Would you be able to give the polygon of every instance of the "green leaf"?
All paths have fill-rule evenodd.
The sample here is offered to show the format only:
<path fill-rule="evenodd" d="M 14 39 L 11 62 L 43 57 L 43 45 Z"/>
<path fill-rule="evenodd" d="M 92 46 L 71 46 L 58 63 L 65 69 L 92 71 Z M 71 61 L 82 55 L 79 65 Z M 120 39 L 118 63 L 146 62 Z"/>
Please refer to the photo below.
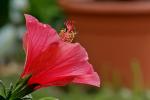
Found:
<path fill-rule="evenodd" d="M 45 97 L 43 98 L 39 99 L 41 100 L 59 100 L 59 99 L 52 97 Z"/>
<path fill-rule="evenodd" d="M 15 98 L 17 99 L 12 99 L 15 100 L 32 100 L 32 98 Z M 1 100 L 1 99 L 0 98 L 0 100 Z"/>
<path fill-rule="evenodd" d="M 8 88 L 6 99 L 9 99 L 12 93 L 13 88 L 13 84 L 11 82 L 9 88 L 9 90 Z"/>
<path fill-rule="evenodd" d="M 21 99 L 23 100 L 32 100 L 32 95 L 30 94 L 28 95 L 26 95 L 26 96 Z"/>
<path fill-rule="evenodd" d="M 7 100 L 2 96 L 0 95 L 0 100 Z"/>
<path fill-rule="evenodd" d="M 21 98 L 17 98 L 14 100 L 23 100 Z"/>
<path fill-rule="evenodd" d="M 0 80 L 0 86 L 2 86 L 3 92 L 6 97 L 7 93 L 6 95 L 6 89 L 4 84 L 2 80 Z M 1 99 L 0 98 L 0 100 L 1 100 Z"/>

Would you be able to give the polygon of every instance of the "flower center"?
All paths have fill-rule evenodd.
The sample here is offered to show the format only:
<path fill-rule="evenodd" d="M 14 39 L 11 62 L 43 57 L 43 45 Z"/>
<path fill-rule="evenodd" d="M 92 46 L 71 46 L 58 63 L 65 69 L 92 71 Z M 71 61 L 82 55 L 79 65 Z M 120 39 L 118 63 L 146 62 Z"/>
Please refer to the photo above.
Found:
<path fill-rule="evenodd" d="M 65 24 L 66 28 L 61 30 L 59 34 L 59 35 L 64 42 L 72 42 L 76 34 L 74 25 L 73 21 L 69 20 L 65 22 Z"/>

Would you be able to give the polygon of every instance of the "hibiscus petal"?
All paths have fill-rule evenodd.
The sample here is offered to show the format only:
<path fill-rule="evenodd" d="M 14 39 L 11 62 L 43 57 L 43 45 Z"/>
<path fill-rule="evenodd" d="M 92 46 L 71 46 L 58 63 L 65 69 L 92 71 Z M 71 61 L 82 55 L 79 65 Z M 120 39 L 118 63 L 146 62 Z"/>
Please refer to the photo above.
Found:
<path fill-rule="evenodd" d="M 58 49 L 58 47 L 57 46 L 56 50 L 50 50 L 55 57 L 50 56 L 50 57 L 48 57 L 52 59 L 47 59 L 45 62 L 44 59 L 40 62 L 43 62 L 43 67 L 44 66 L 45 66 L 43 71 L 39 70 L 36 75 L 34 75 L 30 81 L 30 83 L 37 83 L 42 85 L 46 84 L 57 85 L 61 83 L 63 83 L 65 78 L 68 79 L 68 77 L 74 76 L 74 77 L 78 76 L 77 77 L 84 75 L 83 76 L 88 74 L 93 75 L 90 73 L 94 73 L 94 71 L 91 65 L 91 64 L 88 63 L 88 56 L 85 50 L 80 44 L 76 43 L 74 44 L 70 43 L 66 43 L 62 41 L 61 42 Z M 43 53 L 43 55 L 48 56 L 49 56 L 47 53 Z M 46 62 L 49 63 L 47 67 L 47 65 L 44 65 Z M 70 81 L 72 80 L 68 80 L 68 84 Z M 96 77 L 95 79 L 98 77 L 96 76 L 94 77 Z M 58 52 L 53 52 L 56 51 Z M 42 66 L 42 65 L 38 65 L 41 66 Z M 92 79 L 91 81 L 93 81 Z M 65 83 L 67 83 L 66 81 Z M 48 55 L 45 55 L 46 54 Z M 64 80 L 61 80 L 62 79 Z"/>
<path fill-rule="evenodd" d="M 74 83 L 78 83 L 87 84 L 95 86 L 100 87 L 100 80 L 98 74 L 95 72 L 91 73 L 93 74 L 88 74 L 84 75 L 86 74 L 79 76 L 77 76 L 73 81 Z"/>
<path fill-rule="evenodd" d="M 40 23 L 37 19 L 29 15 L 25 14 L 26 22 L 27 32 L 25 34 L 23 41 L 24 46 L 26 53 L 27 57 L 26 55 L 26 65 L 24 73 L 22 75 L 26 73 L 31 68 L 33 67 L 29 67 L 36 58 L 38 56 L 45 50 L 49 47 L 52 45 L 50 44 L 57 43 L 60 38 L 59 37 L 55 30 L 51 27 L 49 25 Z"/>

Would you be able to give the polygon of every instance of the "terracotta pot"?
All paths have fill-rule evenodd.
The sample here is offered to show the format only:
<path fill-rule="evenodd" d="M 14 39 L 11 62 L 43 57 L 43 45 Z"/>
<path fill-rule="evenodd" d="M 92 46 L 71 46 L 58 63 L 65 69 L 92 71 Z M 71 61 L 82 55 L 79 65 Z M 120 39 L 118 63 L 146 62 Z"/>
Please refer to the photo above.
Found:
<path fill-rule="evenodd" d="M 124 86 L 132 86 L 133 82 L 133 71 L 130 63 L 136 59 L 140 65 L 141 72 L 143 83 L 143 85 L 141 81 L 140 85 L 146 87 L 150 87 L 150 2 L 95 2 L 89 1 L 80 3 L 80 1 L 72 0 L 59 0 L 59 4 L 68 15 L 71 19 L 75 20 L 78 32 L 80 33 L 77 36 L 78 41 L 86 48 L 89 54 L 90 61 L 95 67 L 100 74 L 102 79 L 102 82 L 106 82 L 106 80 L 112 81 L 112 77 L 115 73 L 120 80 Z M 136 80 L 138 82 L 140 78 Z"/>

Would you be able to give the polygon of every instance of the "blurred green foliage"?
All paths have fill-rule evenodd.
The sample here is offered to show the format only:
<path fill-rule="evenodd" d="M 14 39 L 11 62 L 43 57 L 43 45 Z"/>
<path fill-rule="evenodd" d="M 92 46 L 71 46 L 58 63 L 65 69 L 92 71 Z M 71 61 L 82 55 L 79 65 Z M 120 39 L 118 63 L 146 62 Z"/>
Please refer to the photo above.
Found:
<path fill-rule="evenodd" d="M 8 13 L 9 9 L 9 0 L 1 0 L 0 3 L 0 27 L 5 24 L 8 20 L 8 15 L 9 11 Z"/>
<path fill-rule="evenodd" d="M 60 29 L 61 25 L 63 24 L 64 16 L 64 15 L 59 7 L 57 3 L 57 0 L 38 0 L 38 3 L 37 0 L 29 0 L 29 6 L 30 6 L 28 10 L 29 10 L 29 14 L 30 13 L 34 16 L 38 18 L 41 22 L 46 23 L 50 23 L 53 27 L 57 29 L 57 30 Z"/>

